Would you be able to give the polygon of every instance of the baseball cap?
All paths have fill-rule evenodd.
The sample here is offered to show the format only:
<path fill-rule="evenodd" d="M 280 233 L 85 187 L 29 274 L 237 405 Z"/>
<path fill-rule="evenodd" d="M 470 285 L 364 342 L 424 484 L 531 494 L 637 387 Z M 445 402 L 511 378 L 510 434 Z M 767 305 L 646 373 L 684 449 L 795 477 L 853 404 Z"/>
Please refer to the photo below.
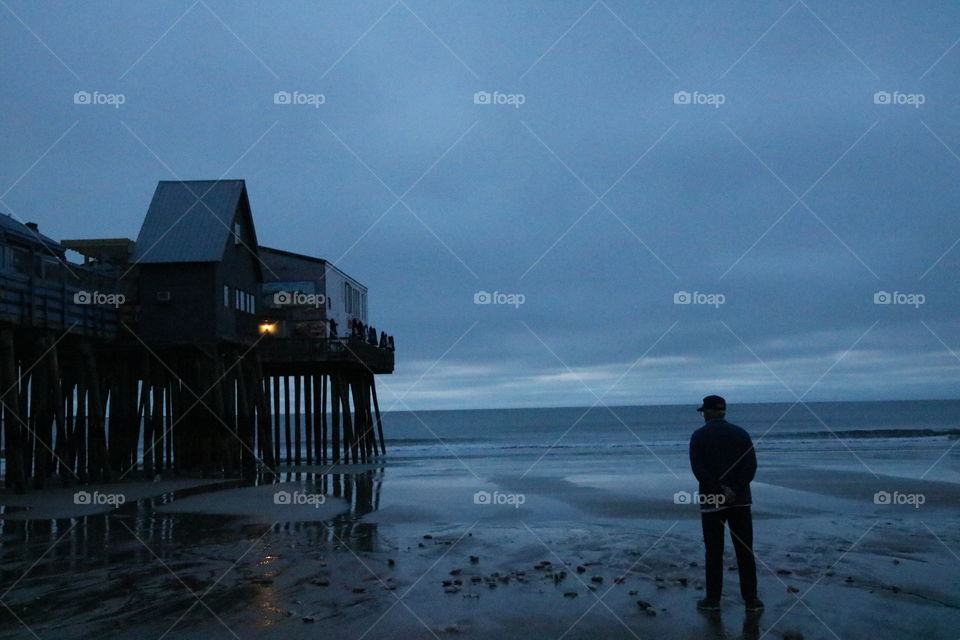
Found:
<path fill-rule="evenodd" d="M 706 410 L 719 411 L 726 411 L 726 403 L 723 397 L 716 395 L 710 395 L 703 398 L 702 406 L 697 409 L 697 411 L 702 412 Z"/>

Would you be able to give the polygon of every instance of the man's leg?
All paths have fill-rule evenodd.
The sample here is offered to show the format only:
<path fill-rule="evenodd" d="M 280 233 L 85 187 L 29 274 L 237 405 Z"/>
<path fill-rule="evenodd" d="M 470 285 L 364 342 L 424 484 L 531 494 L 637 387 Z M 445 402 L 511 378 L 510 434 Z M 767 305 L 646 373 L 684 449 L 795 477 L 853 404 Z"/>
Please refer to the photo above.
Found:
<path fill-rule="evenodd" d="M 702 513 L 701 517 L 705 551 L 706 597 L 713 600 L 719 600 L 722 592 L 723 569 L 724 523 L 723 511 Z"/>
<path fill-rule="evenodd" d="M 752 547 L 753 543 L 752 516 L 750 507 L 733 507 L 726 510 L 728 514 L 728 524 L 736 553 L 741 594 L 745 601 L 749 601 L 757 597 L 757 582 L 755 558 Z"/>

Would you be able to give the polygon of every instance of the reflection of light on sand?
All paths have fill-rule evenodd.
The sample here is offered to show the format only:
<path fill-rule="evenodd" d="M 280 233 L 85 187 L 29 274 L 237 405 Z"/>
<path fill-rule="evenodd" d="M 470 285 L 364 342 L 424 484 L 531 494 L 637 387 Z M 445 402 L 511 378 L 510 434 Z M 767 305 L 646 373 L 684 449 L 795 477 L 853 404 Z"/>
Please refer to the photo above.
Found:
<path fill-rule="evenodd" d="M 270 627 L 275 625 L 287 616 L 287 611 L 279 604 L 279 591 L 269 586 L 262 586 L 258 591 L 256 598 L 256 608 L 259 613 L 255 624 L 261 628 Z"/>
<path fill-rule="evenodd" d="M 280 556 L 274 555 L 265 555 L 257 564 L 257 566 L 262 566 L 271 564 L 275 560 Z"/>

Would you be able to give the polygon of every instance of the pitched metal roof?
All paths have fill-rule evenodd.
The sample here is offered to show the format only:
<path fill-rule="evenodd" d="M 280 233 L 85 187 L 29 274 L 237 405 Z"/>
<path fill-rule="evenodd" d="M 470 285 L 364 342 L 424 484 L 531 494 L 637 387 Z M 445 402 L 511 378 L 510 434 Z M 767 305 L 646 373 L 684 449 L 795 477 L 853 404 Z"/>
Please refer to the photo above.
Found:
<path fill-rule="evenodd" d="M 64 252 L 64 248 L 56 241 L 35 230 L 28 227 L 23 223 L 17 220 L 10 214 L 0 214 L 0 232 L 9 237 L 17 238 L 21 243 L 37 246 L 45 245 L 47 249 L 57 254 L 62 256 Z"/>
<path fill-rule="evenodd" d="M 154 195 L 137 239 L 133 261 L 141 263 L 188 262 L 217 262 L 221 260 L 227 242 L 232 233 L 232 223 L 241 199 L 247 197 L 244 180 L 199 181 L 160 181 Z M 255 238 L 243 239 L 255 248 Z"/>

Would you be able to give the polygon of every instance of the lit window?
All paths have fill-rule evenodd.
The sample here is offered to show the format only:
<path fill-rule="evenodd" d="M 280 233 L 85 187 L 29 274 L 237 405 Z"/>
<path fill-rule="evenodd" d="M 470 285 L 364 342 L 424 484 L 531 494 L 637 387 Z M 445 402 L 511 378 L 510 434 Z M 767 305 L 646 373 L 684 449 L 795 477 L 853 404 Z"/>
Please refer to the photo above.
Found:
<path fill-rule="evenodd" d="M 230 304 L 230 287 L 227 285 L 223 285 L 223 301 L 224 307 L 229 308 Z"/>
<path fill-rule="evenodd" d="M 241 229 L 241 225 L 239 222 L 235 222 L 233 226 L 234 244 L 238 245 L 242 244 Z"/>

